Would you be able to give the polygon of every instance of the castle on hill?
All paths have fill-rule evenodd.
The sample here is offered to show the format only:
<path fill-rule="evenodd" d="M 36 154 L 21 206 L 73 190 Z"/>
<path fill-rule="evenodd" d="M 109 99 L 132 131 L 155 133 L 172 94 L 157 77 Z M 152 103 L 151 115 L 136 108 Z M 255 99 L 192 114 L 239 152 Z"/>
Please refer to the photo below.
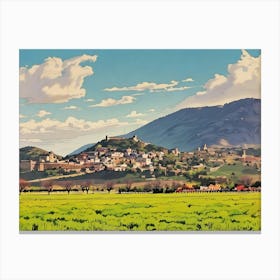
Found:
<path fill-rule="evenodd" d="M 113 140 L 122 141 L 120 140 L 124 140 L 127 138 L 117 136 L 113 136 L 109 137 L 110 136 L 106 135 L 105 138 L 106 141 Z M 135 135 L 131 138 L 129 139 L 131 139 L 135 141 L 135 142 L 139 142 L 139 140 L 137 136 L 138 135 Z"/>

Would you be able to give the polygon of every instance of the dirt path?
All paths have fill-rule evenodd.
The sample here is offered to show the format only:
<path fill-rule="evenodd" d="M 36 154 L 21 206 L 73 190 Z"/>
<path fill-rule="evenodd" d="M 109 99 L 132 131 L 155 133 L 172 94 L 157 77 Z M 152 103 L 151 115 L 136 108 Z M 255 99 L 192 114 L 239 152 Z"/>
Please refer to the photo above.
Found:
<path fill-rule="evenodd" d="M 83 175 L 86 173 L 81 172 L 80 173 L 65 175 L 60 175 L 48 177 L 39 179 L 30 180 L 27 182 L 39 182 L 49 180 L 51 180 L 63 178 L 69 178 Z"/>

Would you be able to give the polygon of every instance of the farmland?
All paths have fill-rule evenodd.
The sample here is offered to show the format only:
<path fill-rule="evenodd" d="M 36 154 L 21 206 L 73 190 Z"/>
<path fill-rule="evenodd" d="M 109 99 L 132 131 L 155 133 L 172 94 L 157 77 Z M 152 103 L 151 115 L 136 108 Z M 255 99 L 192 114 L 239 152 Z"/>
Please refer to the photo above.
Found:
<path fill-rule="evenodd" d="M 23 193 L 20 197 L 20 208 L 19 227 L 20 231 L 29 231 L 33 230 L 46 231 L 245 231 L 259 231 L 261 227 L 261 196 L 260 192 L 242 193 L 233 192 L 225 193 L 176 193 L 166 194 L 138 193 L 88 193 L 77 192 L 69 195 L 64 193 L 53 193 L 49 195 L 45 193 Z"/>

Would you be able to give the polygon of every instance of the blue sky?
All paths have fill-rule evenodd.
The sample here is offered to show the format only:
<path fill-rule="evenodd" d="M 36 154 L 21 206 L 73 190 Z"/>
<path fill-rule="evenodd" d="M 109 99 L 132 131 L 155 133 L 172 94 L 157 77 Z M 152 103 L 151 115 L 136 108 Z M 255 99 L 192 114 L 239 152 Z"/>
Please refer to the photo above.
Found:
<path fill-rule="evenodd" d="M 130 50 L 20 50 L 20 100 L 20 146 L 33 145 L 64 155 L 83 145 L 101 140 L 106 135 L 117 135 L 129 132 L 153 120 L 176 111 L 182 108 L 219 105 L 236 100 L 248 97 L 260 98 L 260 50 Z"/>

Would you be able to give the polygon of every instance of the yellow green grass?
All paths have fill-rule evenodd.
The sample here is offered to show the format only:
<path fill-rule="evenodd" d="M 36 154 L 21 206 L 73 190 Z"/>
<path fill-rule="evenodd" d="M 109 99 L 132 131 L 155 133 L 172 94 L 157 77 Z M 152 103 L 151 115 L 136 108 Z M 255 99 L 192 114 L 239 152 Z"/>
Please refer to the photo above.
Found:
<path fill-rule="evenodd" d="M 20 212 L 19 227 L 20 231 L 29 231 L 33 230 L 46 231 L 157 231 L 257 231 L 261 230 L 261 193 L 208 193 L 138 194 L 96 193 L 92 194 L 80 193 L 71 193 L 70 195 L 63 193 L 53 193 L 49 195 L 45 193 L 23 193 L 20 197 Z"/>

